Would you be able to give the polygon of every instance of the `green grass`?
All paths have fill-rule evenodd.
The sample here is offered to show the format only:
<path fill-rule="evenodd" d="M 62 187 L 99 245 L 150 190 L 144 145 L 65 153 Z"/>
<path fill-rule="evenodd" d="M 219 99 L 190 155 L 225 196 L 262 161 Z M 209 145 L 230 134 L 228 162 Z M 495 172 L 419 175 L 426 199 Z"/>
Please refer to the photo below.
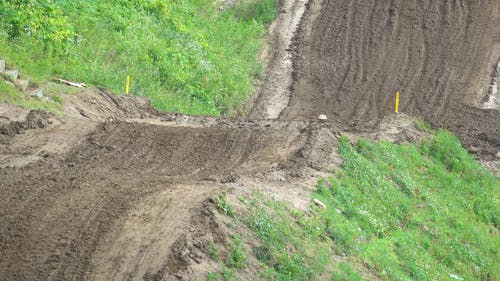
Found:
<path fill-rule="evenodd" d="M 259 261 L 263 274 L 257 279 L 270 280 L 359 280 L 372 279 L 375 275 L 384 280 L 500 280 L 500 238 L 498 234 L 500 215 L 500 182 L 475 161 L 461 146 L 456 137 L 444 130 L 434 134 L 432 138 L 413 145 L 402 145 L 360 139 L 354 146 L 343 136 L 339 142 L 339 150 L 344 160 L 342 168 L 330 178 L 320 181 L 313 195 L 327 206 L 326 210 L 314 208 L 308 213 L 297 211 L 287 204 L 258 194 L 254 198 L 244 200 L 244 209 L 236 210 L 237 222 L 248 228 L 259 243 L 249 254 Z"/>
<path fill-rule="evenodd" d="M 431 124 L 427 122 L 420 118 L 414 117 L 412 120 L 414 124 L 417 129 L 418 130 L 424 132 L 432 132 L 432 128 Z"/>
<path fill-rule="evenodd" d="M 228 115 L 241 109 L 241 105 L 252 91 L 252 79 L 262 71 L 262 64 L 256 60 L 262 46 L 266 26 L 276 15 L 276 0 L 242 0 L 234 7 L 221 11 L 214 0 L 141 0 L 81 1 L 59 0 L 21 0 L 0 2 L 0 56 L 6 59 L 8 63 L 42 83 L 56 77 L 109 88 L 116 93 L 123 93 L 127 75 L 131 76 L 131 93 L 150 98 L 154 106 L 160 110 L 195 114 Z"/>
<path fill-rule="evenodd" d="M 51 90 L 45 93 L 52 98 L 46 101 L 35 97 L 31 97 L 25 94 L 21 93 L 13 87 L 5 83 L 4 80 L 0 79 L 0 102 L 4 102 L 20 106 L 25 108 L 41 110 L 46 110 L 50 112 L 58 114 L 62 110 L 63 101 L 58 94 Z"/>
<path fill-rule="evenodd" d="M 227 262 L 226 263 L 228 267 L 241 269 L 244 265 L 244 256 L 245 254 L 243 248 L 243 243 L 240 235 L 236 234 L 232 236 L 233 240 L 233 244 L 230 250 Z"/>
<path fill-rule="evenodd" d="M 234 207 L 227 201 L 227 197 L 224 195 L 217 195 L 215 199 L 217 207 L 220 210 L 226 215 L 233 217 L 235 216 Z"/>

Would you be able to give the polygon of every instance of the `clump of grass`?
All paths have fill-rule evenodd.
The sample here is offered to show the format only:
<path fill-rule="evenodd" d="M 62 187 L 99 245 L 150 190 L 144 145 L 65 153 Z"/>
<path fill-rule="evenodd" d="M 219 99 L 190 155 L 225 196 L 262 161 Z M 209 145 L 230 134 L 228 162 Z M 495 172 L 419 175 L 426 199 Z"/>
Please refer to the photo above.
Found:
<path fill-rule="evenodd" d="M 332 281 L 362 281 L 363 279 L 360 274 L 355 271 L 351 266 L 349 263 L 345 262 L 341 263 L 336 266 L 336 270 L 332 273 Z"/>
<path fill-rule="evenodd" d="M 301 212 L 297 212 L 288 204 L 257 194 L 256 199 L 247 205 L 249 216 L 243 221 L 254 233 L 262 244 L 252 249 L 252 255 L 263 265 L 264 269 L 262 278 L 268 280 L 316 280 L 320 273 L 325 272 L 330 263 L 331 253 L 329 249 L 323 242 L 322 229 L 324 229 L 323 221 L 319 217 L 311 218 Z"/>
<path fill-rule="evenodd" d="M 212 259 L 217 261 L 219 258 L 219 254 L 216 246 L 214 242 L 215 241 L 211 241 L 208 248 L 209 254 Z"/>
<path fill-rule="evenodd" d="M 116 93 L 123 93 L 127 75 L 131 76 L 131 94 L 149 97 L 158 110 L 196 114 L 227 115 L 236 110 L 251 92 L 253 78 L 263 69 L 256 58 L 262 45 L 266 26 L 276 14 L 276 0 L 240 0 L 235 7 L 220 11 L 213 0 L 191 0 L 179 1 L 169 0 L 57 1 L 42 0 L 38 1 L 4 1 L 0 3 L 0 56 L 32 77 L 36 82 L 44 82 L 56 77 L 109 88 Z"/>
<path fill-rule="evenodd" d="M 427 122 L 420 118 L 416 117 L 415 116 L 412 120 L 417 130 L 424 132 L 432 132 L 432 128 L 431 124 Z"/>
<path fill-rule="evenodd" d="M 220 278 L 219 274 L 215 272 L 208 272 L 207 275 L 207 281 L 216 281 L 221 280 L 218 278 Z"/>
<path fill-rule="evenodd" d="M 225 214 L 232 217 L 235 217 L 234 207 L 227 201 L 227 197 L 223 195 L 217 195 L 215 199 L 216 201 L 217 208 L 219 209 Z"/>
<path fill-rule="evenodd" d="M 4 102 L 17 105 L 25 108 L 41 110 L 46 110 L 57 114 L 61 111 L 62 101 L 59 96 L 55 94 L 51 94 L 51 99 L 47 100 L 43 100 L 35 97 L 32 97 L 27 94 L 19 92 L 17 89 L 7 84 L 0 78 L 0 102 Z"/>
<path fill-rule="evenodd" d="M 244 265 L 244 257 L 243 242 L 241 238 L 238 234 L 234 234 L 232 238 L 233 240 L 233 244 L 230 250 L 228 258 L 226 263 L 228 267 L 241 269 Z"/>

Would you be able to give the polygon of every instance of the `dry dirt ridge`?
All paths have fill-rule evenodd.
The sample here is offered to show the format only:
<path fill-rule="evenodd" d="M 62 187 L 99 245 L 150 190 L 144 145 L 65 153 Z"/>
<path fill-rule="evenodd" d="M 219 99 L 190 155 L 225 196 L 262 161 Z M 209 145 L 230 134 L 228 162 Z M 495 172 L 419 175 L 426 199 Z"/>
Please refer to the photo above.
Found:
<path fill-rule="evenodd" d="M 270 62 L 266 77 L 249 118 L 225 119 L 160 113 L 153 110 L 147 100 L 125 96 L 116 96 L 95 88 L 65 97 L 64 118 L 39 111 L 29 111 L 4 104 L 0 107 L 0 280 L 189 280 L 202 279 L 210 263 L 206 252 L 210 240 L 225 243 L 225 232 L 212 216 L 213 194 L 224 191 L 243 193 L 258 189 L 291 201 L 296 207 L 304 209 L 309 205 L 308 190 L 313 188 L 318 177 L 325 176 L 340 162 L 336 149 L 336 141 L 341 132 L 355 138 L 362 136 L 399 142 L 412 141 L 421 137 L 405 114 L 391 115 L 392 96 L 388 94 L 398 89 L 403 92 L 402 111 L 422 116 L 457 133 L 469 148 L 476 152 L 493 168 L 498 167 L 500 114 L 493 109 L 481 110 L 482 101 L 491 101 L 496 77 L 492 67 L 498 59 L 497 17 L 500 3 L 496 1 L 304 1 L 283 0 L 280 16 L 270 29 L 271 48 L 267 55 Z M 328 122 L 317 121 L 318 114 L 327 114 Z"/>

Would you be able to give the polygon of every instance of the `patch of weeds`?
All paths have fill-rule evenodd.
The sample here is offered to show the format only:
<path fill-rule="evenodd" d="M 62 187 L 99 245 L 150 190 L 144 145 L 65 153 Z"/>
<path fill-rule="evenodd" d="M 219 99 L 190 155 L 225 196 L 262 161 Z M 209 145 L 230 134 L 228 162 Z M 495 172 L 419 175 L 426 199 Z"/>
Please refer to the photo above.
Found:
<path fill-rule="evenodd" d="M 13 104 L 22 107 L 30 109 L 46 110 L 55 114 L 60 114 L 62 104 L 58 102 L 53 100 L 49 100 L 45 101 L 35 97 L 32 97 L 26 94 L 20 92 L 13 87 L 5 83 L 5 81 L 0 78 L 0 102 L 4 102 Z"/>
<path fill-rule="evenodd" d="M 244 264 L 244 258 L 245 254 L 243 248 L 243 242 L 240 235 L 236 234 L 232 236 L 233 242 L 233 244 L 230 250 L 226 263 L 228 267 L 240 269 L 243 268 Z"/>
<path fill-rule="evenodd" d="M 233 280 L 234 271 L 232 269 L 224 268 L 222 272 L 222 277 L 224 281 L 229 281 Z"/>
<path fill-rule="evenodd" d="M 412 120 L 417 130 L 424 132 L 432 132 L 432 128 L 431 124 L 427 122 L 422 119 L 417 117 L 413 117 Z"/>
<path fill-rule="evenodd" d="M 220 280 L 220 275 L 218 273 L 214 272 L 208 272 L 207 275 L 207 281 L 216 281 Z"/>
<path fill-rule="evenodd" d="M 51 99 L 56 103 L 60 105 L 63 105 L 64 104 L 64 100 L 59 96 L 54 94 L 55 95 L 51 95 Z"/>
<path fill-rule="evenodd" d="M 222 211 L 225 215 L 227 215 L 231 217 L 235 217 L 234 207 L 230 204 L 228 203 L 227 198 L 226 196 L 222 195 L 217 195 L 215 199 L 216 201 L 217 208 Z"/>
<path fill-rule="evenodd" d="M 339 264 L 338 264 L 335 270 L 332 274 L 332 281 L 362 281 L 363 279 L 351 266 L 349 263 L 344 262 Z"/>
<path fill-rule="evenodd" d="M 219 259 L 219 256 L 217 248 L 215 243 L 213 242 L 215 241 L 211 241 L 208 248 L 209 254 L 212 259 L 216 261 Z"/>
<path fill-rule="evenodd" d="M 325 227 L 325 222 L 318 216 L 310 216 L 291 208 L 288 204 L 260 195 L 259 203 L 249 206 L 250 217 L 246 218 L 245 222 L 254 232 L 257 237 L 260 241 L 261 245 L 253 248 L 252 253 L 265 268 L 266 278 L 276 280 L 313 280 L 317 278 L 321 272 L 325 272 L 332 254 L 322 242 L 321 234 Z"/>

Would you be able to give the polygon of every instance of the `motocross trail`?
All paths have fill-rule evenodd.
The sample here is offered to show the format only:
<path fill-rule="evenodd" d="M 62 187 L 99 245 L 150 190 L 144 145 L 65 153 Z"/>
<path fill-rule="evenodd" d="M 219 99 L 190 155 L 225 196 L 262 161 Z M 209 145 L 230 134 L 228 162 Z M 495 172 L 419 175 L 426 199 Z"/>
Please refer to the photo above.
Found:
<path fill-rule="evenodd" d="M 494 155 L 500 148 L 500 107 L 482 110 L 481 101 L 487 99 L 488 94 L 498 94 L 498 82 L 490 85 L 500 61 L 500 2 L 495 0 L 482 1 L 452 0 L 435 1 L 427 0 L 393 0 L 389 1 L 363 0 L 325 1 L 311 0 L 300 28 L 295 38 L 293 83 L 288 107 L 279 115 L 282 120 L 309 120 L 321 113 L 338 123 L 345 124 L 362 121 L 376 122 L 393 111 L 396 90 L 401 92 L 400 111 L 429 121 L 437 127 L 447 128 L 457 134 L 466 145 L 487 155 Z"/>
<path fill-rule="evenodd" d="M 206 278 L 209 241 L 225 242 L 224 230 L 214 222 L 210 209 L 214 195 L 222 192 L 258 190 L 289 200 L 296 206 L 306 209 L 310 202 L 310 192 L 319 178 L 330 176 L 332 168 L 342 163 L 337 151 L 337 139 L 342 134 L 401 142 L 418 140 L 419 134 L 408 115 L 414 115 L 455 132 L 469 149 L 498 168 L 500 160 L 500 119 L 498 90 L 500 67 L 500 2 L 496 0 L 386 0 L 281 0 L 277 19 L 269 27 L 268 37 L 269 45 L 262 55 L 269 63 L 257 93 L 250 101 L 249 116 L 228 119 L 156 112 L 147 100 L 133 96 L 113 95 L 105 90 L 90 88 L 76 94 L 64 95 L 64 115 L 56 115 L 0 103 L 0 280 L 194 280 Z M 401 91 L 401 114 L 393 115 L 395 91 Z M 326 115 L 328 120 L 317 120 L 320 114 Z"/>

